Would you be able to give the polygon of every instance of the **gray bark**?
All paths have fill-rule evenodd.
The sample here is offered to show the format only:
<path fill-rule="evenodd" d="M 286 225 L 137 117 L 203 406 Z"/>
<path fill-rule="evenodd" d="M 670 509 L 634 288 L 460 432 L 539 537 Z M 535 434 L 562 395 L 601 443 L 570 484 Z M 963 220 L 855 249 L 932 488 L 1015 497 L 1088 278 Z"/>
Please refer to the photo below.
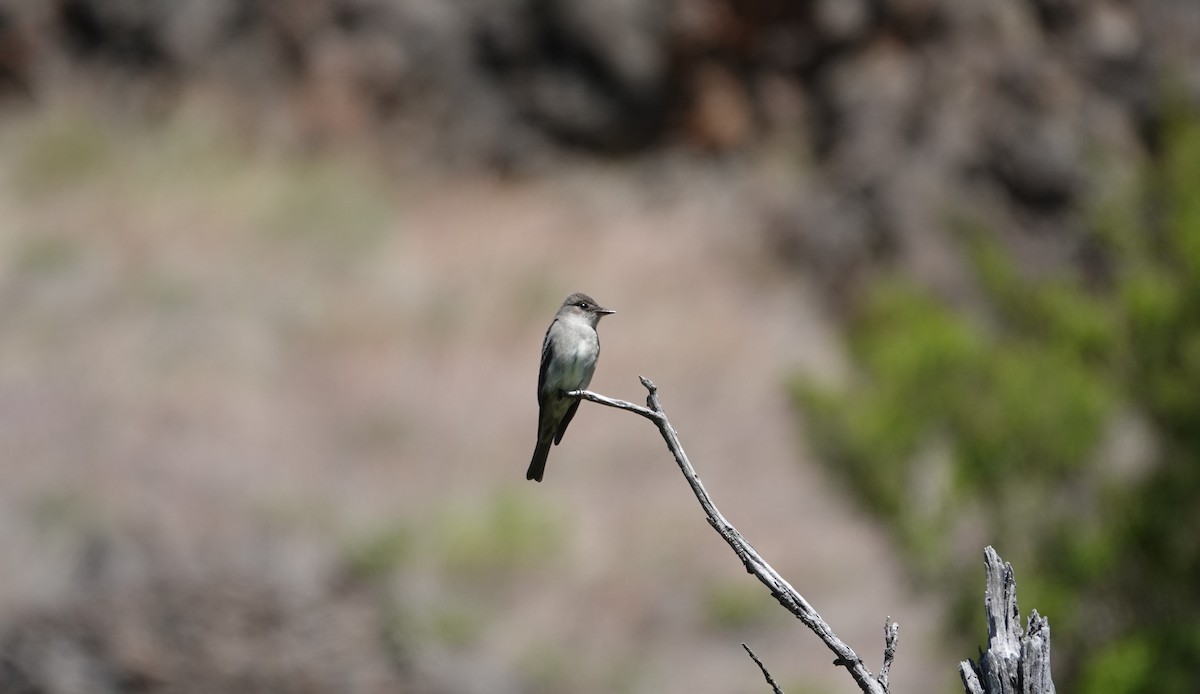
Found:
<path fill-rule="evenodd" d="M 967 694 L 1054 694 L 1055 690 L 1051 676 L 1050 653 L 1050 630 L 1048 621 L 1034 610 L 1030 613 L 1027 629 L 1022 631 L 1016 596 L 1016 586 L 1012 566 L 1003 560 L 990 545 L 985 550 L 986 587 L 985 604 L 988 626 L 988 646 L 977 662 L 965 660 L 960 663 L 960 674 Z"/>
<path fill-rule="evenodd" d="M 883 663 L 878 675 L 874 675 L 849 646 L 839 639 L 808 601 L 777 572 L 723 516 L 712 501 L 684 451 L 677 433 L 663 410 L 656 386 L 643 376 L 640 380 L 648 392 L 646 407 L 583 390 L 573 391 L 566 395 L 634 413 L 654 423 L 700 504 L 710 524 L 730 546 L 749 572 L 767 587 L 775 599 L 815 633 L 835 656 L 834 665 L 845 667 L 863 694 L 887 694 L 889 689 L 888 675 L 895 656 L 898 639 L 898 624 L 885 619 L 885 645 Z M 960 672 L 967 694 L 1055 694 L 1050 668 L 1050 632 L 1047 620 L 1032 610 L 1027 631 L 1021 631 L 1012 568 L 989 546 L 984 550 L 987 581 L 985 600 L 989 632 L 988 647 L 977 663 L 961 661 Z M 772 690 L 777 694 L 781 691 L 766 667 L 744 643 L 747 652 L 761 670 Z"/>

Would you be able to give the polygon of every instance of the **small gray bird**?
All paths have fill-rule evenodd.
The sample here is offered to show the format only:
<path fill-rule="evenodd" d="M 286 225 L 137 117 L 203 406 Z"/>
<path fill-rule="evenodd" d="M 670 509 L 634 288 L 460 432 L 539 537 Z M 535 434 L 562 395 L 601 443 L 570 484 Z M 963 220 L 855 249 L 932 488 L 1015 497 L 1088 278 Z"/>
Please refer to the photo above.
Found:
<path fill-rule="evenodd" d="M 537 444 L 527 472 L 527 480 L 542 481 L 551 444 L 559 444 L 567 427 L 579 406 L 579 399 L 566 397 L 565 393 L 586 388 L 591 381 L 600 351 L 600 346 L 596 329 L 600 318 L 615 311 L 601 307 L 591 297 L 581 293 L 574 293 L 566 298 L 548 329 L 543 340 L 538 386 L 539 420 Z"/>

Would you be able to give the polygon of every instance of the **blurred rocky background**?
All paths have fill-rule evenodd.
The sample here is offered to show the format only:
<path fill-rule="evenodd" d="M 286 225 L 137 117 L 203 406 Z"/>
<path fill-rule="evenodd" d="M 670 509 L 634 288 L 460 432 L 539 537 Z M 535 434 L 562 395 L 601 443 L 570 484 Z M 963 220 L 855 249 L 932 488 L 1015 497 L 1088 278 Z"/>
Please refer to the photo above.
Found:
<path fill-rule="evenodd" d="M 855 692 L 815 639 L 780 610 L 711 533 L 652 429 L 628 415 L 585 405 L 539 486 L 522 481 L 536 423 L 534 384 L 541 333 L 563 295 L 581 289 L 619 311 L 601 327 L 604 354 L 593 389 L 639 401 L 638 373 L 651 377 L 720 508 L 876 669 L 887 614 L 902 624 L 893 691 L 953 691 L 955 666 L 983 641 L 981 549 L 991 543 L 1017 568 L 1021 605 L 1049 616 L 1060 691 L 1193 692 L 1200 672 L 1200 170 L 1200 6 L 1193 0 L 677 0 L 0 0 L 0 619 L 0 692 L 763 692 L 765 684 L 738 644 L 749 642 L 788 692 Z"/>

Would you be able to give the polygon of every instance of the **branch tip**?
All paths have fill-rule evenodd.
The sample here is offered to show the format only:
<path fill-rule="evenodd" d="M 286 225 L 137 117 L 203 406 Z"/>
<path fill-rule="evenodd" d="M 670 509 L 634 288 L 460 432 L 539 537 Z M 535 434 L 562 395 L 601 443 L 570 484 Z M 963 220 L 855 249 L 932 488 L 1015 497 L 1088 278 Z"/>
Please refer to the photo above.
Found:
<path fill-rule="evenodd" d="M 899 633 L 899 625 L 889 616 L 885 618 L 884 632 L 885 638 L 885 647 L 883 661 L 878 675 L 876 679 L 883 688 L 886 693 L 889 689 L 889 673 L 895 657 Z"/>
<path fill-rule="evenodd" d="M 783 693 L 764 664 L 751 649 L 747 644 L 743 642 L 742 647 L 757 665 L 775 694 L 783 694 Z"/>

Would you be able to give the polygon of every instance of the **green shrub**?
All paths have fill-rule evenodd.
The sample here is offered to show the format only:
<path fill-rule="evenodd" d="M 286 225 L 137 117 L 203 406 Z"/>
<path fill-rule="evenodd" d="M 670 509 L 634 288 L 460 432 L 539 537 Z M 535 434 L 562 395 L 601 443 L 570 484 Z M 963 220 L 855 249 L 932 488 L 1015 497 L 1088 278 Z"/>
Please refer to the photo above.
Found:
<path fill-rule="evenodd" d="M 964 240 L 986 300 L 971 313 L 945 303 L 915 283 L 892 278 L 871 288 L 848 326 L 850 348 L 860 376 L 845 393 L 796 378 L 792 389 L 815 448 L 837 477 L 893 530 L 914 565 L 933 586 L 956 595 L 951 612 L 962 635 L 982 633 L 975 563 L 957 554 L 956 539 L 982 519 L 986 542 L 993 544 L 1021 570 L 1022 603 L 1049 616 L 1055 633 L 1056 675 L 1060 689 L 1090 692 L 1190 691 L 1200 667 L 1200 532 L 1200 292 L 1200 117 L 1178 108 L 1164 126 L 1162 152 L 1129 187 L 1095 203 L 1092 240 L 1104 255 L 1108 271 L 1100 283 L 1073 276 L 1029 278 L 979 224 L 965 229 Z M 1097 451 L 1116 412 L 1131 409 L 1146 419 L 1156 437 L 1155 460 L 1136 474 L 1117 478 L 1097 465 Z M 939 462 L 948 467 L 949 483 L 931 485 L 928 469 Z"/>

